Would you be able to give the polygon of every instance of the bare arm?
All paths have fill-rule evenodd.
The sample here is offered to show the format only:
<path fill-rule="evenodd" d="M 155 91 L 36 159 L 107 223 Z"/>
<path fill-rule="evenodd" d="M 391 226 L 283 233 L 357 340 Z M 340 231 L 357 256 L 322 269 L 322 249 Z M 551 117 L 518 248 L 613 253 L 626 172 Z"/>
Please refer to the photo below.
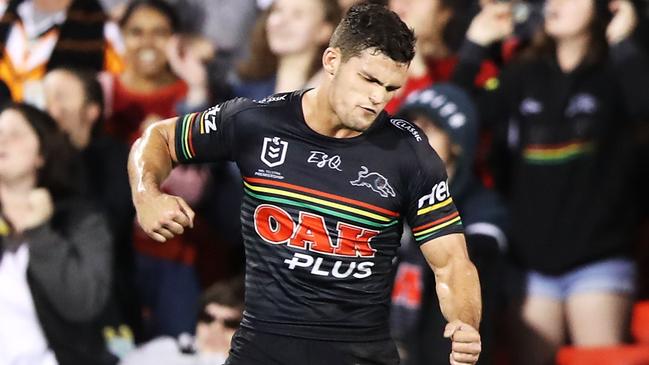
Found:
<path fill-rule="evenodd" d="M 169 174 L 174 163 L 178 161 L 175 149 L 175 126 L 177 118 L 172 118 L 155 123 L 148 127 L 143 135 L 134 143 L 129 156 L 128 167 L 133 202 L 135 206 L 139 223 L 147 234 L 158 241 L 163 242 L 177 234 L 182 234 L 186 226 L 193 226 L 194 212 L 182 198 L 165 194 L 160 191 L 160 185 Z"/>
<path fill-rule="evenodd" d="M 437 238 L 422 245 L 421 249 L 427 261 L 434 272 L 436 280 L 436 288 L 442 312 L 448 322 L 459 320 L 472 326 L 477 329 L 481 318 L 481 296 L 479 278 L 475 267 L 469 258 L 463 234 L 452 234 Z"/>
<path fill-rule="evenodd" d="M 427 261 L 434 272 L 436 280 L 436 288 L 442 313 L 449 323 L 446 327 L 444 335 L 452 340 L 452 351 L 450 355 L 450 361 L 451 365 L 470 364 L 476 364 L 481 350 L 480 336 L 478 332 L 482 309 L 480 285 L 477 270 L 469 258 L 464 237 L 461 233 L 442 236 L 427 242 L 420 247 Z"/>

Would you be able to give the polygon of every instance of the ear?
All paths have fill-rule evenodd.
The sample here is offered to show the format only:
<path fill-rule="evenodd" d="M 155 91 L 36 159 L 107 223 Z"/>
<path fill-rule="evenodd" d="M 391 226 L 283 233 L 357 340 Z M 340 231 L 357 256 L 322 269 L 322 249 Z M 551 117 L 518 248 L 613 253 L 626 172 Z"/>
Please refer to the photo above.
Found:
<path fill-rule="evenodd" d="M 340 66 L 342 59 L 341 53 L 339 48 L 328 47 L 324 52 L 322 57 L 323 69 L 327 74 L 333 76 L 337 71 Z"/>
<path fill-rule="evenodd" d="M 84 114 L 85 119 L 90 125 L 91 128 L 100 116 L 101 110 L 100 106 L 96 103 L 90 103 L 92 104 L 88 104 L 85 108 L 85 116 Z"/>

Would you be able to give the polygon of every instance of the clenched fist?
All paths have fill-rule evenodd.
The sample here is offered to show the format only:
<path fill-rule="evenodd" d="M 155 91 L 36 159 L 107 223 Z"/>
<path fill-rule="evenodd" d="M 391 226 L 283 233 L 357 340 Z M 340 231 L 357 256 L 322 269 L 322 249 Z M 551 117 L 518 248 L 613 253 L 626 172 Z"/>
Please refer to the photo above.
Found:
<path fill-rule="evenodd" d="M 163 242 L 175 236 L 183 233 L 185 227 L 193 228 L 193 222 L 195 213 L 183 199 L 179 197 L 162 193 L 158 193 L 148 195 L 140 199 L 135 204 L 138 221 L 144 232 L 156 241 Z"/>
<path fill-rule="evenodd" d="M 452 350 L 450 356 L 450 365 L 474 365 L 478 360 L 481 350 L 481 340 L 479 332 L 471 326 L 461 321 L 454 321 L 447 324 L 444 334 L 444 337 L 452 339 Z"/>

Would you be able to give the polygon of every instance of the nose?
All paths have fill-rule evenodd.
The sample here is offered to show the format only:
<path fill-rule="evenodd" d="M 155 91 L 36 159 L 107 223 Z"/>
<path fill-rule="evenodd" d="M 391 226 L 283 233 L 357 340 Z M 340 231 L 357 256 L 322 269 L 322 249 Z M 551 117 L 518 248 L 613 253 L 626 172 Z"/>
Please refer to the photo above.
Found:
<path fill-rule="evenodd" d="M 387 93 L 383 87 L 376 87 L 372 92 L 369 97 L 370 102 L 374 105 L 380 104 L 385 102 L 385 100 Z"/>

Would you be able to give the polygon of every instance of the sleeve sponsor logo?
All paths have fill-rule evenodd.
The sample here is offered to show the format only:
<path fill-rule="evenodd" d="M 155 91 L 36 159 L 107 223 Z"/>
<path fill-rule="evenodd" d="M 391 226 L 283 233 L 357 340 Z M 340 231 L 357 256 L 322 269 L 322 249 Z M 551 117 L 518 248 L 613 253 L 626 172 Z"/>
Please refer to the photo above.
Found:
<path fill-rule="evenodd" d="M 208 134 L 212 131 L 217 131 L 217 123 L 216 125 L 217 117 L 217 113 L 219 113 L 221 109 L 221 105 L 216 105 L 206 111 L 202 117 L 202 122 L 205 128 L 201 128 L 201 134 Z"/>
<path fill-rule="evenodd" d="M 418 199 L 418 210 L 425 206 L 428 206 L 445 201 L 450 197 L 450 191 L 449 193 L 447 182 L 443 181 L 434 185 L 432 189 L 430 194 L 427 194 Z"/>

